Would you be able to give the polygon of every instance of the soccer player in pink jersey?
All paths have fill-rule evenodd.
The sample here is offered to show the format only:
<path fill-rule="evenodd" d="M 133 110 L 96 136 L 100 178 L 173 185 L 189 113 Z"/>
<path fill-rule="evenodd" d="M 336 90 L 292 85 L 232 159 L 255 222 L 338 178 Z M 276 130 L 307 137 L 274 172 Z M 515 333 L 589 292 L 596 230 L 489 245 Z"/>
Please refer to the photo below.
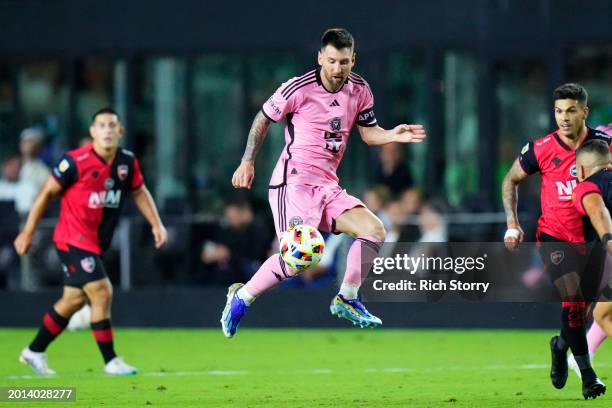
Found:
<path fill-rule="evenodd" d="M 256 115 L 250 131 L 244 155 L 232 178 L 234 188 L 251 188 L 255 173 L 255 158 L 264 140 L 270 123 L 285 119 L 285 147 L 273 172 L 269 187 L 269 200 L 273 213 L 276 232 L 279 239 L 284 231 L 303 223 L 331 233 L 346 233 L 355 238 L 348 254 L 346 271 L 339 292 L 332 301 L 330 308 L 332 314 L 345 318 L 362 327 L 376 327 L 382 324 L 379 318 L 369 313 L 357 297 L 362 281 L 362 259 L 373 259 L 385 238 L 386 233 L 382 223 L 360 200 L 350 195 L 339 186 L 336 171 L 345 151 L 351 129 L 355 123 L 363 141 L 369 145 L 382 145 L 393 142 L 406 143 L 421 143 L 426 136 L 423 126 L 401 124 L 390 130 L 379 128 L 374 113 L 373 93 L 363 78 L 351 72 L 355 62 L 354 39 L 346 29 L 334 28 L 324 32 L 318 54 L 318 68 L 283 83 Z M 279 254 L 267 259 L 246 285 L 237 283 L 230 286 L 221 320 L 223 332 L 226 337 L 234 336 L 243 315 L 256 298 L 282 281 L 298 273 L 285 264 Z"/>

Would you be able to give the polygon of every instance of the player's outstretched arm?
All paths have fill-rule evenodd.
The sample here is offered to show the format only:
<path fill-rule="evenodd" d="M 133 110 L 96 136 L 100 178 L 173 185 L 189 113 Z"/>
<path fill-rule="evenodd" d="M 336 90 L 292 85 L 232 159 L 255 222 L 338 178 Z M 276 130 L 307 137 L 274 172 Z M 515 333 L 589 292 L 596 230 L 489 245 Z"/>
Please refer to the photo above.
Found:
<path fill-rule="evenodd" d="M 598 235 L 605 243 L 607 251 L 612 254 L 612 230 L 612 220 L 609 212 L 600 194 L 588 194 L 583 197 L 582 202 L 583 207 L 590 219 L 590 220 Z"/>
<path fill-rule="evenodd" d="M 270 121 L 260 110 L 254 118 L 248 137 L 246 148 L 240 164 L 234 173 L 232 179 L 232 185 L 236 188 L 245 188 L 250 189 L 254 179 L 255 172 L 254 161 L 265 139 L 270 123 Z"/>
<path fill-rule="evenodd" d="M 519 244 L 524 238 L 524 233 L 521 228 L 519 223 L 517 211 L 518 193 L 518 185 L 529 176 L 522 168 L 518 160 L 515 160 L 513 165 L 504 178 L 502 185 L 502 199 L 507 221 L 507 230 L 504 239 L 505 244 L 508 249 L 513 251 L 517 249 Z"/>
<path fill-rule="evenodd" d="M 41 188 L 33 204 L 28 216 L 25 226 L 14 242 L 14 246 L 17 253 L 21 256 L 26 254 L 31 245 L 32 239 L 35 231 L 48 205 L 51 198 L 62 190 L 61 185 L 52 176 L 48 176 L 46 181 Z"/>
<path fill-rule="evenodd" d="M 154 237 L 155 247 L 159 249 L 162 246 L 167 242 L 167 232 L 163 224 L 154 201 L 149 191 L 144 184 L 133 192 L 134 200 L 139 210 L 152 227 L 152 233 Z"/>
<path fill-rule="evenodd" d="M 400 143 L 421 143 L 426 137 L 426 133 L 424 127 L 421 125 L 411 125 L 401 124 L 390 130 L 385 130 L 377 125 L 368 127 L 369 126 L 357 126 L 362 140 L 367 144 L 371 146 L 383 145 L 389 143 L 395 142 Z"/>

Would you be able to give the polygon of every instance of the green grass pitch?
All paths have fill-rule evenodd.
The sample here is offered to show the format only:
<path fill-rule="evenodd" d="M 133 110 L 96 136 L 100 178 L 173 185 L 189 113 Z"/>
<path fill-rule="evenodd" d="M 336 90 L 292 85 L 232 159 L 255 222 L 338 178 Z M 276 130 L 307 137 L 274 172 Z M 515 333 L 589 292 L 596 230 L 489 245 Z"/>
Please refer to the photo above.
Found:
<path fill-rule="evenodd" d="M 345 330 L 263 330 L 244 327 L 236 338 L 229 340 L 223 337 L 220 330 L 158 329 L 117 329 L 115 339 L 118 353 L 141 370 L 137 376 L 115 378 L 102 375 L 102 361 L 90 332 L 64 333 L 48 350 L 50 366 L 59 373 L 53 378 L 37 378 L 32 376 L 29 368 L 18 363 L 19 350 L 34 336 L 35 329 L 0 329 L 0 386 L 71 386 L 77 388 L 77 403 L 20 403 L 15 406 L 118 407 L 259 407 L 368 407 L 372 406 L 401 407 L 611 407 L 612 394 L 587 402 L 582 399 L 578 380 L 572 372 L 565 390 L 554 390 L 548 378 L 549 351 L 547 342 L 554 331 L 450 330 L 363 330 L 350 328 Z M 612 380 L 612 346 L 608 342 L 600 349 L 594 365 L 605 383 Z"/>

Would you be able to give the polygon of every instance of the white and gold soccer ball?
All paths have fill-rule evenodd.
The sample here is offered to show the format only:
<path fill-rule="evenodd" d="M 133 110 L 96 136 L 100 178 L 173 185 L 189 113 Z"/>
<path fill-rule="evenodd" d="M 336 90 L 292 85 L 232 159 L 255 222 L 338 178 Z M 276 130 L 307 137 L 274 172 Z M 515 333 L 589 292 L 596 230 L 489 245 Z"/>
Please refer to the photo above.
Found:
<path fill-rule="evenodd" d="M 325 246 L 324 240 L 320 232 L 315 228 L 311 226 L 302 224 L 285 231 L 280 242 L 280 254 L 286 264 L 290 267 L 300 272 L 319 263 L 322 257 Z"/>

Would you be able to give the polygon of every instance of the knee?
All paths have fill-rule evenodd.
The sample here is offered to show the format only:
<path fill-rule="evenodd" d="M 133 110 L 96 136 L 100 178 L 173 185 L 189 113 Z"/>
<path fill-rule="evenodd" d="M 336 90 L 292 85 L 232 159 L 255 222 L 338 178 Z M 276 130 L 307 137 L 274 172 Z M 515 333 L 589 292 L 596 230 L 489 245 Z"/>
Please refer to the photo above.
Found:
<path fill-rule="evenodd" d="M 369 230 L 367 234 L 366 235 L 372 236 L 377 238 L 380 242 L 384 242 L 385 241 L 387 232 L 382 222 L 377 218 L 376 219 L 372 221 L 371 225 L 369 226 Z"/>
<path fill-rule="evenodd" d="M 607 304 L 603 304 L 606 306 L 600 306 L 600 304 L 597 304 L 593 311 L 593 316 L 599 325 L 603 327 L 602 324 L 606 324 L 604 322 L 608 321 L 612 321 L 612 311 L 610 307 L 609 308 Z"/>
<path fill-rule="evenodd" d="M 67 308 L 73 312 L 79 310 L 85 305 L 87 297 L 83 294 L 72 294 L 70 295 L 66 295 L 62 297 L 62 301 Z"/>
<path fill-rule="evenodd" d="M 110 303 L 112 299 L 112 287 L 108 286 L 101 286 L 94 291 L 90 294 L 90 298 L 92 306 L 97 305 L 105 305 Z"/>

